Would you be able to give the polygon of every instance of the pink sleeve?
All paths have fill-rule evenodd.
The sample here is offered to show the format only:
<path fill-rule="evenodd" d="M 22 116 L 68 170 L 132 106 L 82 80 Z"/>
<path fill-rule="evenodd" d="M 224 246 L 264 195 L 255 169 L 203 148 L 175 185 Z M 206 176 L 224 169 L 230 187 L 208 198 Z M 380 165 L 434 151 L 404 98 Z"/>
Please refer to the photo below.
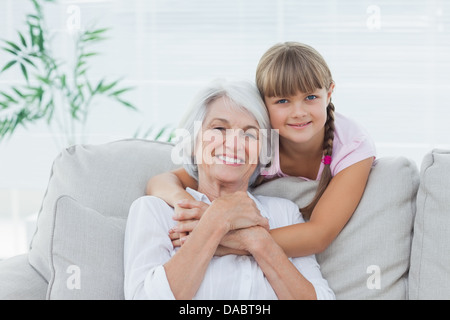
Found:
<path fill-rule="evenodd" d="M 333 154 L 333 160 L 331 164 L 331 169 L 333 177 L 334 176 L 341 171 L 346 168 L 358 162 L 366 159 L 371 157 L 375 158 L 376 154 L 376 150 L 375 145 L 372 139 L 367 135 L 362 135 L 350 142 L 344 145 L 338 150 L 336 150 L 336 154 Z"/>

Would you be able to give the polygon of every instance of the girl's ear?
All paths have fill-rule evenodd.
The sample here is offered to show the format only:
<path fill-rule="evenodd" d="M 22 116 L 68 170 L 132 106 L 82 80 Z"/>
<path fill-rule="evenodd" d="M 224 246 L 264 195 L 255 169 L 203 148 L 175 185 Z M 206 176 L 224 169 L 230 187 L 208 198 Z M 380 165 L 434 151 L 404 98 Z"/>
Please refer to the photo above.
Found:
<path fill-rule="evenodd" d="M 328 90 L 327 96 L 328 104 L 331 102 L 331 97 L 335 87 L 335 83 L 333 82 L 332 82 Z"/>

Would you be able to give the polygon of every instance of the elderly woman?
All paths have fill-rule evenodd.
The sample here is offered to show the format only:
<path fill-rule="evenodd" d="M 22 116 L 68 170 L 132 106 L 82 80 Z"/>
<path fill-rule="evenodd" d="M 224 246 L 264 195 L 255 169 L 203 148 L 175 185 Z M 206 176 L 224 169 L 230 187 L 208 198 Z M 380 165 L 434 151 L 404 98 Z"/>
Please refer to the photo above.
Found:
<path fill-rule="evenodd" d="M 247 82 L 213 82 L 199 94 L 194 101 L 184 126 L 191 133 L 192 143 L 186 143 L 189 139 L 183 139 L 182 144 L 190 159 L 185 165 L 188 172 L 198 180 L 198 191 L 186 189 L 197 200 L 210 204 L 183 246 L 174 248 L 167 232 L 177 226 L 172 217 L 174 210 L 161 199 L 150 196 L 140 197 L 131 205 L 125 236 L 125 298 L 130 299 L 315 299 L 334 299 L 334 294 L 323 277 L 314 256 L 289 259 L 268 233 L 268 229 L 303 222 L 297 206 L 288 200 L 273 197 L 253 196 L 246 190 L 258 175 L 261 164 L 259 153 L 267 147 L 268 141 L 259 134 L 260 129 L 270 129 L 267 112 L 256 88 Z M 213 255 L 222 246 L 249 253 L 241 256 L 231 254 L 220 256 Z M 194 130 L 196 121 L 201 121 L 201 130 Z M 234 206 L 227 206 L 223 206 L 224 201 L 233 202 Z"/>

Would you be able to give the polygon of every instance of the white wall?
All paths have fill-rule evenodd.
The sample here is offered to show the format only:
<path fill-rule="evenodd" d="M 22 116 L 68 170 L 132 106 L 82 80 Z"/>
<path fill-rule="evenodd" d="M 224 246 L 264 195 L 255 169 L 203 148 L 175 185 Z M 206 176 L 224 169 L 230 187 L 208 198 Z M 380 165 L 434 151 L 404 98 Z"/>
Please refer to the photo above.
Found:
<path fill-rule="evenodd" d="M 87 1 L 59 1 L 58 5 L 47 4 L 45 12 L 49 19 L 49 26 L 55 36 L 55 51 L 63 57 L 70 55 L 71 41 L 66 22 L 74 16 L 66 10 L 72 5 L 79 9 L 82 28 L 95 22 L 98 27 L 112 27 L 109 39 L 97 49 L 103 53 L 94 59 L 92 78 L 125 76 L 124 84 L 137 87 L 126 97 L 140 109 L 140 113 L 133 113 L 109 102 L 100 101 L 89 121 L 88 143 L 101 143 L 132 136 L 139 126 L 176 124 L 195 91 L 204 83 L 216 77 L 227 77 L 253 79 L 257 62 L 266 49 L 276 42 L 292 40 L 310 44 L 322 53 L 331 67 L 336 84 L 334 99 L 336 110 L 358 120 L 366 127 L 376 141 L 380 156 L 405 155 L 420 164 L 424 154 L 434 147 L 450 147 L 450 107 L 447 96 L 450 88 L 450 5 L 448 1 L 405 0 L 393 1 L 329 0 L 325 1 L 241 0 L 214 1 L 208 0 L 105 0 Z M 37 211 L 48 180 L 51 165 L 59 150 L 44 123 L 18 130 L 11 139 L 0 143 L 0 259 L 27 250 L 26 227 L 24 220 Z M 24 16 L 31 8 L 28 0 L 0 0 L 0 38 L 16 39 L 16 30 L 24 27 Z M 0 76 L 0 89 L 4 90 L 21 79 L 18 72 L 9 71 Z M 0 69 L 7 62 L 5 53 L 0 52 Z"/>

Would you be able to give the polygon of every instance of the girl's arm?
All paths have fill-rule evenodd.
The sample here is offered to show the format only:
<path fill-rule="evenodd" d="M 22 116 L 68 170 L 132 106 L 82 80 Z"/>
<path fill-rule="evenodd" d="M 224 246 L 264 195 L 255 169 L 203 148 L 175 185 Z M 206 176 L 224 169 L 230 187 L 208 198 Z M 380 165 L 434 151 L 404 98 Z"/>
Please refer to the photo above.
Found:
<path fill-rule="evenodd" d="M 271 235 L 277 243 L 289 257 L 296 257 L 305 256 L 318 253 L 324 251 L 338 235 L 353 214 L 363 195 L 373 161 L 372 157 L 354 164 L 338 173 L 330 182 L 326 190 L 317 204 L 308 222 L 270 230 Z M 180 232 L 189 232 L 193 227 L 180 230 Z M 196 217 L 190 216 L 185 219 L 199 219 L 201 215 Z M 176 220 L 183 220 L 185 217 L 181 217 Z M 230 205 L 225 203 L 224 205 L 230 207 Z"/>
<path fill-rule="evenodd" d="M 194 189 L 198 189 L 197 181 L 188 174 L 183 168 L 179 168 L 170 172 L 163 173 L 155 176 L 150 179 L 147 183 L 146 192 L 147 195 L 152 195 L 162 199 L 171 206 L 175 208 L 175 204 L 181 200 L 185 199 L 194 200 L 194 198 L 184 189 L 188 187 Z"/>
<path fill-rule="evenodd" d="M 272 229 L 270 232 L 275 241 L 280 245 L 289 257 L 296 257 L 319 253 L 325 250 L 338 235 L 344 227 L 356 209 L 363 195 L 373 161 L 373 158 L 368 158 L 352 165 L 340 172 L 332 178 L 326 190 L 314 209 L 308 222 L 275 229 Z"/>

